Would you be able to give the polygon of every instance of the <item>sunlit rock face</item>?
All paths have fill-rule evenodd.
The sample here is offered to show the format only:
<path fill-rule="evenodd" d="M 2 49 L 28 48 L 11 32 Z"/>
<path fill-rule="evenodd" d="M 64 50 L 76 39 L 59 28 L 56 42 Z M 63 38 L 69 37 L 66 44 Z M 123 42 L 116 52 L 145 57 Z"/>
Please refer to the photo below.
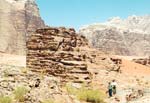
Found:
<path fill-rule="evenodd" d="M 86 36 L 89 40 L 91 44 L 92 45 L 97 48 L 106 52 L 108 52 L 112 54 L 123 55 L 130 55 L 141 56 L 145 56 L 150 55 L 150 16 L 137 16 L 133 15 L 135 16 L 131 16 L 126 19 L 122 19 L 118 17 L 115 17 L 111 19 L 104 23 L 97 23 L 89 25 L 83 26 L 79 31 L 80 34 Z"/>
<path fill-rule="evenodd" d="M 87 50 L 91 49 L 90 47 L 89 49 L 88 43 L 86 38 L 77 34 L 76 33 L 74 29 L 72 28 L 59 27 L 59 28 L 50 27 L 48 28 L 37 29 L 36 32 L 31 35 L 30 36 L 27 42 L 27 46 L 28 50 L 26 60 L 27 58 L 27 68 L 35 72 L 39 72 L 42 70 L 52 75 L 61 77 L 67 81 L 71 81 L 75 83 L 89 83 L 91 82 L 89 73 L 87 65 L 85 61 L 89 61 L 89 56 L 91 55 L 88 55 Z M 82 49 L 85 48 L 87 49 Z"/>
<path fill-rule="evenodd" d="M 26 53 L 26 40 L 28 36 L 31 32 L 35 31 L 35 29 L 42 27 L 44 27 L 44 23 L 39 14 L 39 11 L 37 6 L 34 0 L 0 0 L 0 42 L 1 40 L 0 47 L 0 51 L 2 52 L 14 54 L 25 55 Z"/>

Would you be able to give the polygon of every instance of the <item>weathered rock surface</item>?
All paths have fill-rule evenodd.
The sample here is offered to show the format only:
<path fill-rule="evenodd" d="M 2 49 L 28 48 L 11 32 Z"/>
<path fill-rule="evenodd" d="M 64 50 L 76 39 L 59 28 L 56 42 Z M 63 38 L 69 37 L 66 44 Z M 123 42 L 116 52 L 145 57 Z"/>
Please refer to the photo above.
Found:
<path fill-rule="evenodd" d="M 149 58 L 145 58 L 133 59 L 134 63 L 135 62 L 143 65 L 150 66 L 150 56 Z"/>
<path fill-rule="evenodd" d="M 38 28 L 43 27 L 44 25 L 43 19 L 42 21 L 39 14 L 39 11 L 37 5 L 36 5 L 34 0 L 0 0 L 0 42 L 1 40 L 0 47 L 0 51 L 3 52 L 7 53 L 25 55 L 26 53 L 26 39 L 29 34 Z"/>
<path fill-rule="evenodd" d="M 88 46 L 87 40 L 82 36 L 80 36 L 76 34 L 74 29 L 68 29 L 61 27 L 63 28 L 50 28 L 40 29 L 36 30 L 36 33 L 35 33 L 29 37 L 29 39 L 27 43 L 28 52 L 27 53 L 27 67 L 31 68 L 33 71 L 37 71 L 38 72 L 43 70 L 48 73 L 53 75 L 63 77 L 65 81 L 66 80 L 68 80 L 66 78 L 73 81 L 74 82 L 81 83 L 86 81 L 88 82 L 90 81 L 88 69 L 87 71 L 87 65 L 88 64 L 84 63 L 86 58 L 85 55 L 80 53 L 79 50 L 80 47 Z"/>
<path fill-rule="evenodd" d="M 86 36 L 87 38 L 94 47 L 99 48 L 99 49 L 112 54 L 123 55 L 147 56 L 149 56 L 150 54 L 150 30 L 149 26 L 150 22 L 150 16 L 143 16 L 139 17 L 135 16 L 131 16 L 126 19 L 123 20 L 119 18 L 114 18 L 104 23 L 100 23 L 88 25 L 81 28 L 79 32 L 82 35 Z"/>
<path fill-rule="evenodd" d="M 68 92 L 62 91 L 61 85 L 62 87 L 62 84 L 60 78 L 55 77 L 50 75 L 43 75 L 43 77 L 38 73 L 37 73 L 27 70 L 25 73 L 23 69 L 27 69 L 24 67 L 15 66 L 9 65 L 1 65 L 0 63 L 0 95 L 8 96 L 12 98 L 14 98 L 14 90 L 19 87 L 23 87 L 27 89 L 29 91 L 24 95 L 24 99 L 23 103 L 41 103 L 45 101 L 46 100 L 53 99 L 57 102 L 54 103 L 61 103 L 59 102 L 65 103 L 75 103 L 75 102 L 73 102 L 72 101 L 67 93 Z M 18 102 L 18 100 L 13 99 L 13 102 L 16 103 L 20 103 L 22 102 Z M 38 85 L 37 86 L 37 81 L 39 81 Z M 81 103 L 80 102 L 76 102 L 77 103 Z"/>
<path fill-rule="evenodd" d="M 150 71 L 149 67 L 129 61 L 119 58 L 121 57 L 107 55 L 95 49 L 91 48 L 87 45 L 87 41 L 85 38 L 75 34 L 73 29 L 57 28 L 48 28 L 44 29 L 38 29 L 37 32 L 30 36 L 31 37 L 28 41 L 28 46 L 29 50 L 27 58 L 28 67 L 23 67 L 26 65 L 22 65 L 21 60 L 25 61 L 25 57 L 20 56 L 16 58 L 10 55 L 4 56 L 6 55 L 1 55 L 1 59 L 10 57 L 8 60 L 0 62 L 0 95 L 9 96 L 13 98 L 14 103 L 18 102 L 14 97 L 14 90 L 19 86 L 24 87 L 28 89 L 28 93 L 26 93 L 24 103 L 40 103 L 48 99 L 53 99 L 55 103 L 87 103 L 83 101 L 79 101 L 76 95 L 71 94 L 65 84 L 70 84 L 71 87 L 78 89 L 82 87 L 82 85 L 90 89 L 98 90 L 102 90 L 106 91 L 107 86 L 110 81 L 114 79 L 117 81 L 117 95 L 111 98 L 106 98 L 106 103 L 117 103 L 118 100 L 121 103 L 126 102 L 125 99 L 126 95 L 129 94 L 131 89 L 137 90 L 142 89 L 144 93 L 144 96 L 137 97 L 138 100 L 134 101 L 131 99 L 130 103 L 141 103 L 141 101 L 145 101 L 142 103 L 147 103 L 149 100 L 149 91 L 150 83 L 149 77 Z M 58 48 L 56 49 L 50 45 L 54 45 L 55 48 L 56 43 Z M 78 42 L 73 42 L 74 41 L 76 36 Z M 120 72 L 115 72 L 118 71 L 118 66 L 120 66 Z M 85 85 L 87 82 L 91 84 Z M 40 67 L 36 67 L 37 64 Z M 71 48 L 73 49 L 68 49 L 68 47 Z M 74 43 L 77 45 L 75 47 Z M 50 40 L 49 42 L 46 40 Z M 46 65 L 45 67 L 42 65 Z M 32 69 L 27 68 L 29 67 Z M 146 93 L 148 96 L 147 98 Z"/>

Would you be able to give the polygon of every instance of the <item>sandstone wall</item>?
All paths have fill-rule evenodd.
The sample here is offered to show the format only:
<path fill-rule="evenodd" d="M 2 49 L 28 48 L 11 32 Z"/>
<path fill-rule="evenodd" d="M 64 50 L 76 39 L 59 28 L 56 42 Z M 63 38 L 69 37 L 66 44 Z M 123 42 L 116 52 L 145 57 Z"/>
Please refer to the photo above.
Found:
<path fill-rule="evenodd" d="M 28 41 L 27 44 L 28 51 L 27 54 L 27 67 L 31 69 L 32 71 L 39 72 L 44 71 L 52 75 L 63 77 L 64 79 L 64 80 L 68 80 L 66 78 L 73 81 L 74 82 L 81 83 L 85 81 L 89 82 L 89 72 L 88 72 L 86 63 L 84 62 L 85 60 L 85 55 L 84 55 L 79 52 L 79 48 L 88 45 L 87 40 L 83 37 L 76 34 L 74 29 L 68 29 L 61 27 L 63 28 L 52 28 L 38 29 L 34 34 L 30 36 Z"/>

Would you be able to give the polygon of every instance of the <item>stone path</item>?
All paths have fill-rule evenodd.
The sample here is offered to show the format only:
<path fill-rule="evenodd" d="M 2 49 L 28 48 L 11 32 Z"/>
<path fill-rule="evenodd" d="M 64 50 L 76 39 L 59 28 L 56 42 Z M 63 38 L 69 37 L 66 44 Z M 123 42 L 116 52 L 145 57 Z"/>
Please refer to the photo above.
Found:
<path fill-rule="evenodd" d="M 112 97 L 105 101 L 108 103 L 150 103 L 150 89 L 145 89 L 144 94 L 144 96 L 142 97 L 140 97 L 131 101 L 127 102 L 125 98 L 127 96 L 125 95 L 131 93 L 131 90 L 130 89 L 126 90 L 122 89 L 123 88 L 118 87 L 116 96 Z"/>
<path fill-rule="evenodd" d="M 150 95 L 148 96 L 144 96 L 141 98 L 135 101 L 128 102 L 131 103 L 150 103 Z"/>

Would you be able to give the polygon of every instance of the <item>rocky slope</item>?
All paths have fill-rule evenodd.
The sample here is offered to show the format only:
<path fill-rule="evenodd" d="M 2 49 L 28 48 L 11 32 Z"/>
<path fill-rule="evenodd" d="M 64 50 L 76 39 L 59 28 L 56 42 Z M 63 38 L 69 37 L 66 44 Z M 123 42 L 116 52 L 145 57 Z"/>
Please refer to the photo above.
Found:
<path fill-rule="evenodd" d="M 57 28 L 51 27 L 47 27 L 49 28 L 38 29 L 30 36 L 27 42 L 27 68 L 30 68 L 32 71 L 37 72 L 45 72 L 51 75 L 57 76 L 63 78 L 64 82 L 66 82 L 70 81 L 76 83 L 87 83 L 87 84 L 91 82 L 91 74 L 88 70 L 88 64 L 95 63 L 95 64 L 104 63 L 104 65 L 100 64 L 104 69 L 106 64 L 107 66 L 107 70 L 114 71 L 117 69 L 117 63 L 114 63 L 118 60 L 109 59 L 111 60 L 105 58 L 108 57 L 103 53 L 95 49 L 90 47 L 86 38 L 77 34 L 74 29 L 61 27 Z M 108 65 L 106 63 L 109 61 Z M 113 65 L 111 67 L 110 63 L 111 64 Z"/>
<path fill-rule="evenodd" d="M 37 5 L 36 5 L 34 0 L 0 0 L 0 37 L 0 42 L 1 40 L 0 47 L 0 51 L 3 52 L 15 54 L 25 55 L 26 53 L 26 39 L 28 35 L 36 29 L 44 26 L 44 24 L 43 20 L 41 20 L 39 13 L 39 11 Z"/>
<path fill-rule="evenodd" d="M 42 103 L 46 100 L 48 100 L 52 99 L 56 102 L 53 103 L 86 103 L 88 102 L 81 101 L 74 95 L 73 95 L 66 91 L 61 78 L 53 76 L 49 74 L 43 73 L 33 72 L 29 69 L 25 67 L 25 63 L 24 62 L 26 57 L 13 55 L 4 54 L 0 54 L 5 56 L 3 58 L 9 58 L 9 62 L 7 60 L 2 62 L 2 65 L 0 61 L 0 78 L 1 76 L 0 83 L 0 95 L 7 96 L 11 98 L 12 98 L 13 102 L 11 103 L 17 103 L 15 102 L 21 103 L 14 96 L 14 90 L 19 87 L 23 87 L 27 89 L 28 91 L 24 96 L 24 103 Z M 144 96 L 142 97 L 132 98 L 132 100 L 128 103 L 149 103 L 150 99 L 149 98 L 150 91 L 149 86 L 150 88 L 150 83 L 149 76 L 150 70 L 144 66 L 136 63 L 124 60 L 122 62 L 124 66 L 122 69 L 121 67 L 122 73 L 118 73 L 113 71 L 109 72 L 106 68 L 108 67 L 102 68 L 103 63 L 109 62 L 103 60 L 102 62 L 98 64 L 98 59 L 98 58 L 94 60 L 97 61 L 92 63 L 88 63 L 88 71 L 90 71 L 93 75 L 92 82 L 89 86 L 92 84 L 95 90 L 96 89 L 101 90 L 107 87 L 107 83 L 113 79 L 116 79 L 118 85 L 117 88 L 117 94 L 115 97 L 109 98 L 106 99 L 106 103 L 126 103 L 125 99 L 125 95 L 131 93 L 131 89 L 137 90 L 142 88 L 144 91 Z M 73 88 L 79 88 L 82 86 L 72 83 Z M 90 53 L 89 49 L 86 49 L 86 52 Z M 39 81 L 40 79 L 40 82 L 37 86 L 37 81 Z M 11 60 L 14 63 L 9 63 Z M 106 65 L 109 66 L 110 62 Z M 98 55 L 98 52 L 94 54 Z M 116 97 L 118 100 L 120 101 L 116 101 Z M 100 53 L 101 57 L 103 56 Z"/>
<path fill-rule="evenodd" d="M 87 40 L 82 36 L 77 35 L 74 29 L 64 28 L 47 28 L 43 29 L 39 29 L 31 35 L 27 43 L 28 50 L 27 55 L 27 68 L 25 63 L 26 59 L 26 56 L 20 56 L 0 53 L 0 95 L 5 97 L 7 96 L 13 99 L 13 103 L 44 103 L 48 100 L 51 101 L 51 99 L 56 103 L 88 103 L 84 101 L 80 100 L 76 94 L 70 92 L 70 88 L 77 90 L 82 90 L 82 86 L 91 90 L 101 91 L 107 91 L 107 87 L 108 83 L 114 79 L 117 81 L 117 93 L 115 97 L 109 98 L 102 98 L 108 103 L 126 103 L 126 95 L 136 93 L 135 98 L 130 98 L 130 103 L 141 103 L 141 101 L 145 101 L 142 103 L 147 103 L 149 100 L 149 94 L 150 80 L 149 78 L 150 70 L 148 66 L 141 65 L 125 59 L 125 57 L 122 57 L 107 55 L 93 48 L 89 47 Z M 26 88 L 27 90 L 23 96 L 23 102 L 19 101 L 15 96 L 15 90 L 19 87 Z M 136 90 L 141 90 L 144 92 L 144 96 L 139 95 Z M 68 83 L 71 87 L 67 87 Z"/>
<path fill-rule="evenodd" d="M 150 55 L 150 26 L 149 28 L 150 20 L 150 16 L 131 16 L 126 19 L 121 19 L 118 17 L 113 18 L 108 21 L 104 23 L 98 23 L 84 26 L 80 29 L 79 33 L 82 35 L 86 36 L 89 40 L 91 44 L 95 47 L 99 48 L 99 49 L 113 54 L 122 55 L 131 55 L 142 56 L 146 56 Z"/>

